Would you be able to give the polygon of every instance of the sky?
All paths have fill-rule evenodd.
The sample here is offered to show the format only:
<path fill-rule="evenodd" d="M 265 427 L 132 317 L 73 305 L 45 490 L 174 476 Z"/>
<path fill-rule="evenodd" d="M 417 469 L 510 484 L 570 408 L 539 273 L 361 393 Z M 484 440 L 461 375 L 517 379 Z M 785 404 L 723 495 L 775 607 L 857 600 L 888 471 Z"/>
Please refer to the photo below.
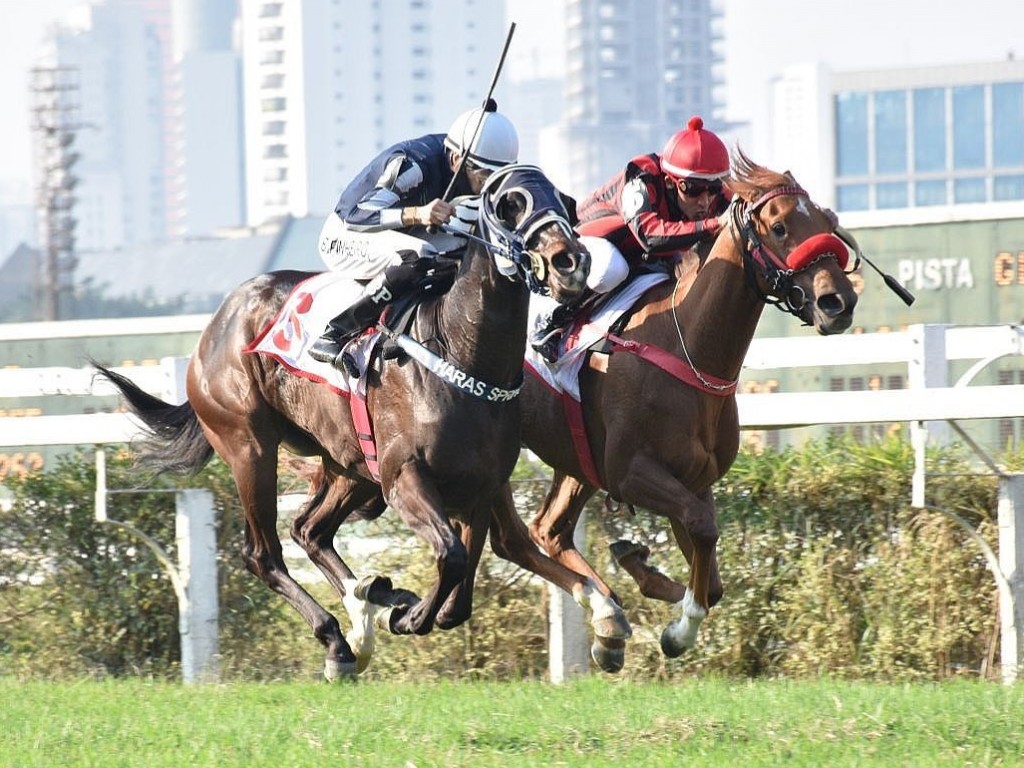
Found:
<path fill-rule="evenodd" d="M 974 0 L 958 4 L 946 0 L 723 0 L 726 112 L 728 120 L 752 121 L 753 152 L 766 120 L 771 81 L 791 65 L 819 61 L 838 71 L 964 63 L 1024 57 L 1024 0 Z M 32 148 L 29 127 L 29 70 L 48 26 L 82 4 L 82 0 L 0 0 L 0 102 L 4 107 L 0 125 L 0 203 L 30 201 Z M 560 15 L 551 11 L 562 4 L 556 0 L 509 0 L 508 18 L 517 24 L 508 61 L 509 77 L 555 74 L 562 65 Z"/>

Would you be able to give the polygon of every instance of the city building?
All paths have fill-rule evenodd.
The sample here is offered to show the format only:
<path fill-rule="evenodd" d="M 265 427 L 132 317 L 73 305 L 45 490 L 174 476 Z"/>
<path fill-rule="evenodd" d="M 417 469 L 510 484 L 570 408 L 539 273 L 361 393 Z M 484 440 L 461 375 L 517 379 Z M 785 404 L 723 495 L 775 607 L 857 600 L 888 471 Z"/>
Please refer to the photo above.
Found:
<path fill-rule="evenodd" d="M 164 83 L 161 42 L 147 18 L 147 9 L 129 0 L 110 0 L 80 9 L 80 14 L 60 24 L 38 62 L 38 69 L 77 73 L 77 87 L 67 92 L 78 115 L 74 139 L 78 162 L 75 171 L 81 182 L 75 191 L 76 245 L 78 249 L 116 248 L 124 245 L 158 241 L 166 237 L 166 212 L 163 109 Z"/>
<path fill-rule="evenodd" d="M 854 333 L 902 330 L 911 324 L 991 325 L 1024 323 L 1024 61 L 1011 60 L 965 65 L 834 73 L 818 63 L 791 67 L 774 86 L 774 167 L 789 168 L 818 203 L 832 207 L 871 259 L 917 297 L 912 307 L 903 305 L 866 265 L 861 271 L 863 289 L 856 312 Z M 904 372 L 888 365 L 871 370 L 822 367 L 796 375 L 762 371 L 744 381 L 749 391 L 847 390 L 904 388 Z M 1024 425 L 1012 419 L 971 425 L 968 430 L 985 446 L 1001 448 L 1024 441 Z M 980 384 L 1024 383 L 1024 366 L 1013 357 L 992 361 L 973 380 Z M 758 328 L 758 336 L 786 336 L 807 332 L 768 310 Z M 870 428 L 850 428 L 858 435 L 885 433 L 885 424 Z M 966 372 L 966 364 L 951 364 L 951 382 Z"/>
<path fill-rule="evenodd" d="M 482 102 L 506 34 L 503 5 L 481 0 L 367 0 L 357 3 L 334 0 L 250 0 L 241 5 L 248 224 L 257 225 L 280 216 L 323 216 L 331 211 L 343 186 L 378 152 L 393 143 L 417 135 L 445 131 L 459 113 Z M 496 92 L 500 106 L 502 89 Z"/>
<path fill-rule="evenodd" d="M 170 0 L 173 29 L 170 61 L 165 64 L 170 72 L 166 97 L 170 109 L 166 120 L 168 235 L 173 238 L 204 237 L 222 229 L 240 226 L 245 222 L 244 195 L 244 157 L 242 124 L 241 55 L 236 37 L 238 0 Z"/>
<path fill-rule="evenodd" d="M 717 119 L 724 106 L 715 96 L 721 82 L 718 65 L 723 61 L 719 50 L 721 10 L 713 0 L 565 0 L 567 66 L 564 81 L 564 103 L 562 119 L 543 138 L 543 166 L 565 183 L 566 192 L 583 197 L 620 170 L 629 157 L 660 150 L 672 133 L 683 128 L 691 115 L 702 115 L 708 128 L 721 132 L 728 127 Z"/>
<path fill-rule="evenodd" d="M 1024 201 L 1024 60 L 1007 60 L 966 65 L 844 72 L 833 72 L 820 63 L 790 67 L 774 86 L 773 132 L 776 158 L 782 158 L 823 203 L 842 213 L 894 211 L 893 215 L 875 221 L 924 221 L 973 215 L 1013 214 Z M 1009 205 L 991 208 L 992 203 Z"/>

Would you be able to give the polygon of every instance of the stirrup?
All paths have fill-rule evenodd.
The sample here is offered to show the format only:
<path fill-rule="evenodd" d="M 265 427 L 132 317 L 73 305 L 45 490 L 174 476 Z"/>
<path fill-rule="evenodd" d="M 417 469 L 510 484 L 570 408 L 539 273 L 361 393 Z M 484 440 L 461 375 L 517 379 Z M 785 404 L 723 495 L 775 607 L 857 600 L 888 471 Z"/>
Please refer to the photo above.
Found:
<path fill-rule="evenodd" d="M 532 342 L 534 349 L 539 349 L 539 347 L 553 342 L 557 343 L 561 338 L 564 333 L 564 328 L 556 326 L 547 331 L 543 329 L 535 336 Z"/>
<path fill-rule="evenodd" d="M 333 335 L 325 334 L 319 337 L 308 349 L 308 353 L 311 358 L 317 361 L 334 365 L 338 357 L 343 352 L 343 346 Z"/>
<path fill-rule="evenodd" d="M 563 333 L 562 329 L 557 328 L 552 331 L 539 338 L 531 343 L 531 347 L 545 360 L 549 363 L 554 363 L 560 358 L 559 346 Z"/>
<path fill-rule="evenodd" d="M 341 353 L 336 359 L 334 363 L 336 368 L 345 372 L 352 378 L 357 379 L 361 377 L 361 372 L 355 358 L 351 353 L 346 351 Z"/>

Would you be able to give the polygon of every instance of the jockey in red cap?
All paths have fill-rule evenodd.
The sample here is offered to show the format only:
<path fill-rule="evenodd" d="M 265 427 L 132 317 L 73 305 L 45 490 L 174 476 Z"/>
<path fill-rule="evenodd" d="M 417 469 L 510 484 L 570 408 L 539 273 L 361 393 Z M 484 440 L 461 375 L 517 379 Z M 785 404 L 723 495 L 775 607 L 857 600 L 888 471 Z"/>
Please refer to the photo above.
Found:
<path fill-rule="evenodd" d="M 644 262 L 672 258 L 705 240 L 714 238 L 721 226 L 719 218 L 728 206 L 730 194 L 722 184 L 730 169 L 729 152 L 719 137 L 703 127 L 702 117 L 693 116 L 686 127 L 671 136 L 660 154 L 651 153 L 632 158 L 621 172 L 578 204 L 578 231 L 586 243 L 596 237 L 608 242 L 600 249 L 604 257 L 593 253 L 589 284 L 592 292 L 605 293 L 623 281 L 630 271 Z M 560 306 L 534 335 L 533 348 L 550 361 L 556 358 L 558 343 L 568 323 L 583 305 L 590 303 L 594 293 L 588 293 L 573 305 Z"/>

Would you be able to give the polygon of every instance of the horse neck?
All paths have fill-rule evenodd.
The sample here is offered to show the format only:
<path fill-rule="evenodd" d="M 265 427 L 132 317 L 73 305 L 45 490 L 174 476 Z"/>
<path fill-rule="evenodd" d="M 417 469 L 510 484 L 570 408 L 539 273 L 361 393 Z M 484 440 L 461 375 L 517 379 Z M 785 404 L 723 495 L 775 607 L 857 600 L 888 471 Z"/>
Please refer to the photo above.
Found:
<path fill-rule="evenodd" d="M 724 232 L 695 276 L 682 276 L 674 285 L 669 301 L 673 311 L 664 313 L 664 323 L 659 323 L 659 334 L 668 336 L 666 349 L 679 351 L 680 347 L 679 335 L 681 331 L 690 360 L 699 370 L 727 379 L 737 379 L 765 304 L 747 287 L 742 257 L 729 234 Z"/>
<path fill-rule="evenodd" d="M 453 286 L 439 301 L 437 334 L 442 346 L 448 350 L 454 363 L 464 366 L 473 375 L 498 385 L 516 380 L 521 373 L 526 343 L 526 331 L 529 294 L 523 282 L 510 280 L 499 273 L 489 255 L 475 244 L 469 246 Z"/>

